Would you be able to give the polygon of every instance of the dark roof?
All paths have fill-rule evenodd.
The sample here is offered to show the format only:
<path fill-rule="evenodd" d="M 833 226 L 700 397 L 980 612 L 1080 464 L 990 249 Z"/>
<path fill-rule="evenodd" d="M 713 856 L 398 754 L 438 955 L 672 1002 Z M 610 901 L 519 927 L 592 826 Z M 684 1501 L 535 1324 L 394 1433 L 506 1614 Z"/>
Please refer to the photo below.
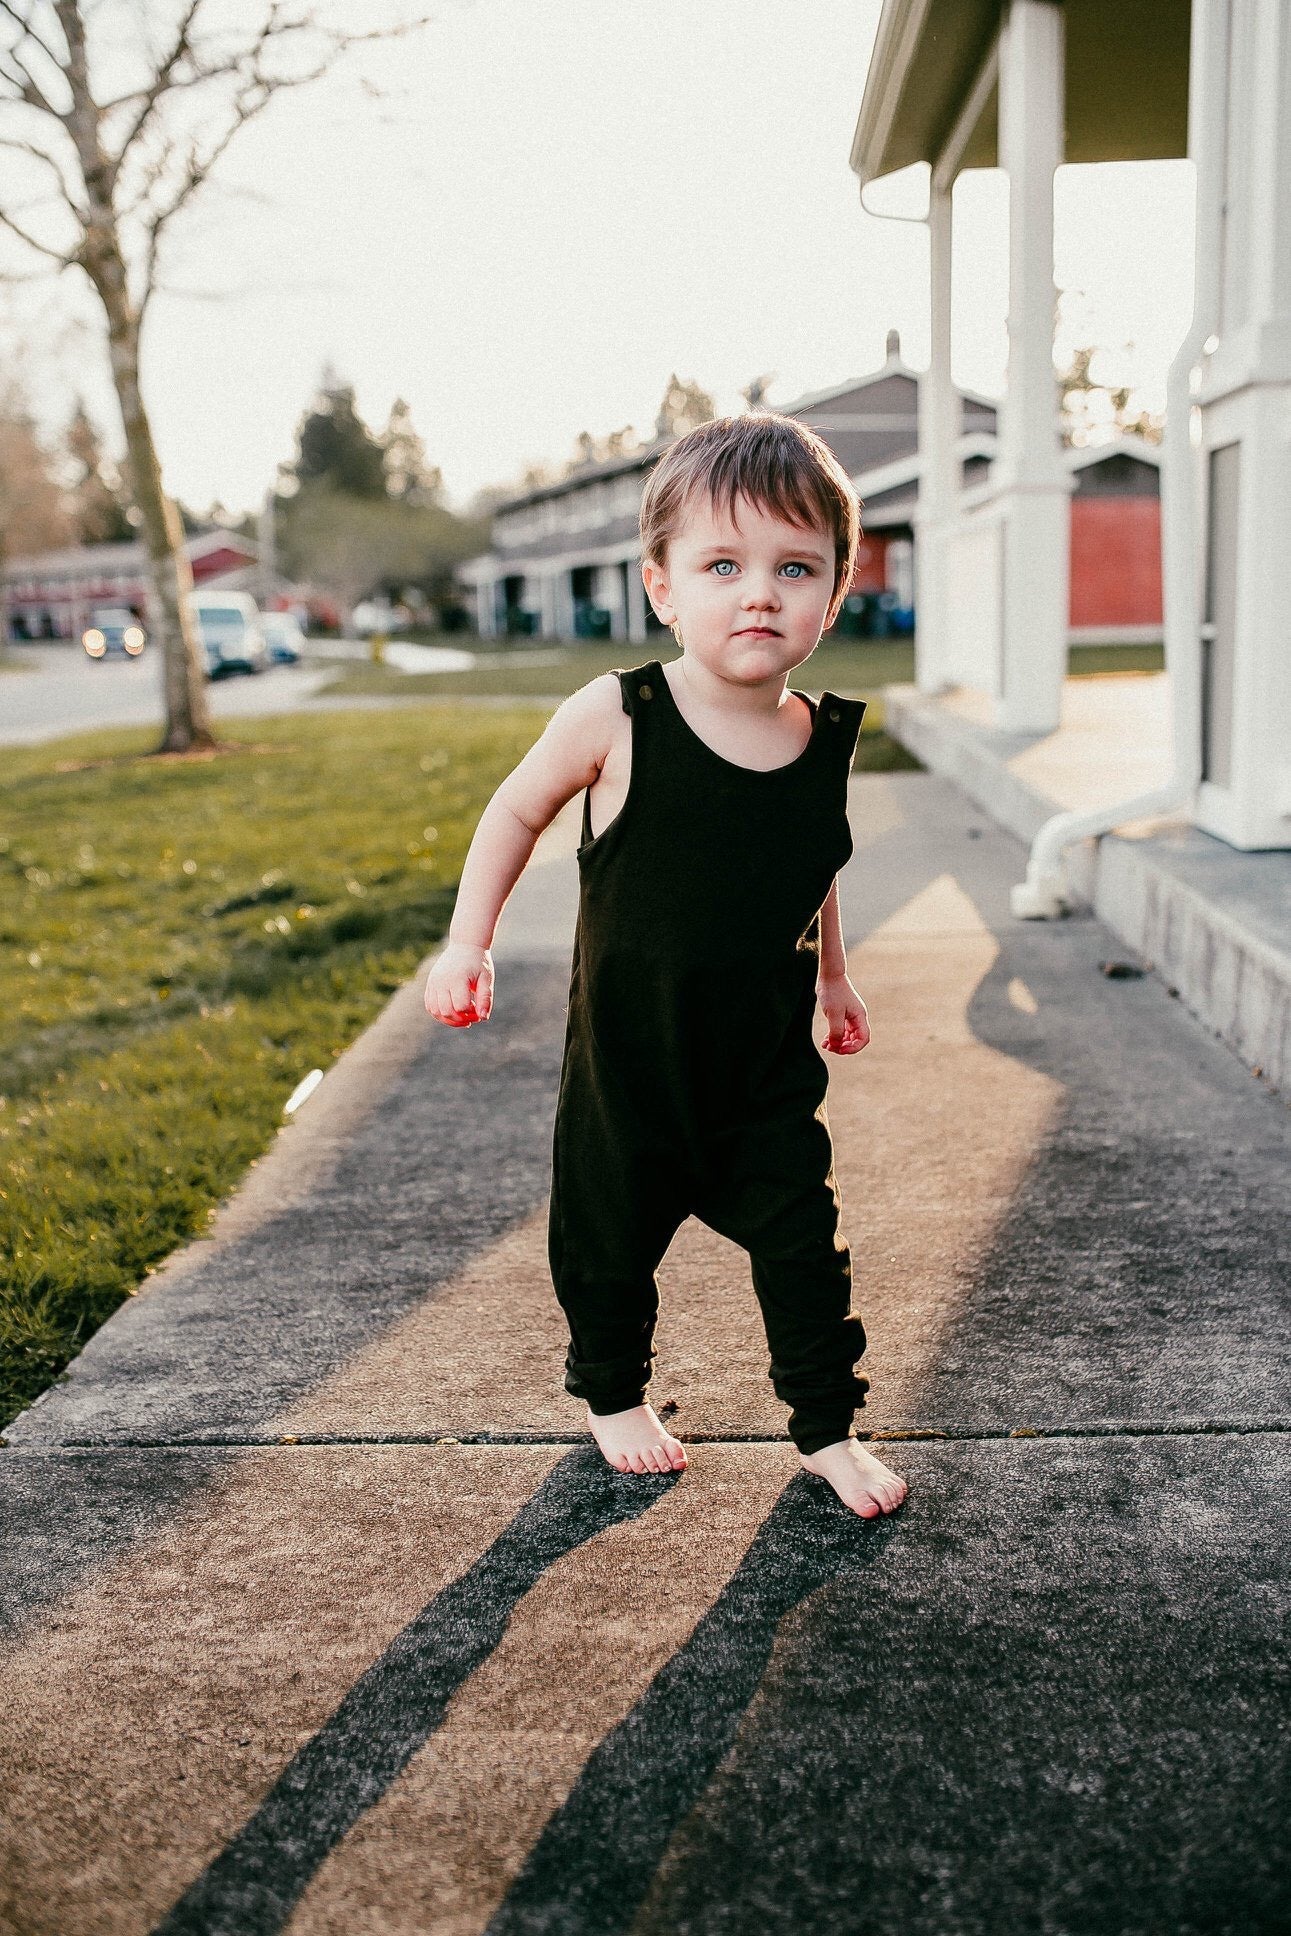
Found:
<path fill-rule="evenodd" d="M 890 342 L 888 359 L 879 370 L 819 392 L 808 393 L 784 405 L 767 404 L 781 415 L 792 416 L 818 430 L 851 477 L 917 451 L 918 374 L 903 365 Z M 652 466 L 675 439 L 661 436 L 631 454 L 577 466 L 562 480 L 510 497 L 494 506 L 495 516 L 572 492 L 586 484 Z M 996 405 L 972 392 L 961 392 L 963 431 L 996 431 Z"/>

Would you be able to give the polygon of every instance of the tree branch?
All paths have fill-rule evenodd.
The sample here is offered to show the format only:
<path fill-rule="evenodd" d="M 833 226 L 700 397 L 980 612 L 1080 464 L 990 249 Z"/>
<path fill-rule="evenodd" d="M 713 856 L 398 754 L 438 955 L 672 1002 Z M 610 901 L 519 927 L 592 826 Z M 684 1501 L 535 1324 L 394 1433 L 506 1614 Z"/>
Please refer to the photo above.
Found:
<path fill-rule="evenodd" d="M 20 80 L 7 73 L 3 77 L 19 88 L 21 97 L 27 104 L 44 112 L 61 122 L 67 118 L 53 104 L 46 92 L 37 81 L 18 51 L 23 36 L 31 38 L 43 48 L 44 44 L 31 31 L 5 0 L 0 0 L 0 8 L 15 19 L 24 32 L 17 42 L 2 49 L 0 53 L 18 69 Z M 63 73 L 63 64 L 54 59 L 54 65 Z"/>
<path fill-rule="evenodd" d="M 61 71 L 64 59 L 58 56 L 32 25 L 30 20 L 19 13 L 18 9 L 7 0 L 0 0 L 0 12 L 10 17 L 21 30 L 21 38 L 28 38 L 41 50 L 53 65 Z"/>
<path fill-rule="evenodd" d="M 115 108 L 132 100 L 142 99 L 142 105 L 117 149 L 112 162 L 112 173 L 115 178 L 128 152 L 137 140 L 161 98 L 171 86 L 176 69 L 186 53 L 190 53 L 190 31 L 203 0 L 190 0 L 186 11 L 178 27 L 172 48 L 161 64 L 153 81 L 146 89 L 119 98 L 102 109 L 104 118 Z"/>
<path fill-rule="evenodd" d="M 8 214 L 0 208 L 0 225 L 10 230 L 33 250 L 49 258 L 61 267 L 66 267 L 79 260 L 79 250 L 67 254 L 50 248 L 33 237 Z"/>
<path fill-rule="evenodd" d="M 45 150 L 18 137 L 0 136 L 0 147 L 22 152 L 46 164 L 54 174 L 64 201 L 70 210 L 81 220 L 85 220 L 86 210 L 75 198 L 57 160 Z"/>
<path fill-rule="evenodd" d="M 104 117 L 132 102 L 141 102 L 140 108 L 116 150 L 113 166 L 114 177 L 164 96 L 216 79 L 236 77 L 265 86 L 270 90 L 298 86 L 322 77 L 338 54 L 361 42 L 399 37 L 428 24 L 433 17 L 430 13 L 388 26 L 355 32 L 324 27 L 310 15 L 286 19 L 284 0 L 268 0 L 268 14 L 249 45 L 228 58 L 205 63 L 191 30 L 202 0 L 190 0 L 172 46 L 153 82 L 146 88 L 118 96 L 101 110 Z M 272 45 L 282 45 L 290 35 L 320 35 L 328 45 L 328 55 L 316 67 L 301 75 L 269 77 L 262 72 L 261 55 Z M 181 74 L 176 70 L 187 55 L 191 71 Z"/>

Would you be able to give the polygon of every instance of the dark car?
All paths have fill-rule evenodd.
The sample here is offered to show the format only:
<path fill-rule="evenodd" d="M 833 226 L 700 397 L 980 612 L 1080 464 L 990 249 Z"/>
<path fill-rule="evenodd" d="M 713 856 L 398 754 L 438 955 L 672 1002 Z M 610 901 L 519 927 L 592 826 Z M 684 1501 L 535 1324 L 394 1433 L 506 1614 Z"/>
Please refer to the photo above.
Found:
<path fill-rule="evenodd" d="M 82 634 L 82 646 L 90 659 L 101 660 L 111 657 L 138 658 L 143 652 L 147 642 L 145 630 L 133 612 L 125 607 L 97 607 L 92 610 L 89 624 Z"/>

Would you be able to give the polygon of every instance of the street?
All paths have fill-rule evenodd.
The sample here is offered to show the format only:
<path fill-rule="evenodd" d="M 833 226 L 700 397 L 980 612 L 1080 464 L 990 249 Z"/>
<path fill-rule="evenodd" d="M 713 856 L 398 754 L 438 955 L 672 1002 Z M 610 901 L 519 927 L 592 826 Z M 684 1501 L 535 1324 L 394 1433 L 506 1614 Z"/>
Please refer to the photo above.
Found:
<path fill-rule="evenodd" d="M 31 744 L 98 727 L 162 723 L 161 654 L 150 650 L 141 661 L 95 663 L 70 642 L 11 646 L 10 651 L 22 669 L 0 671 L 0 744 Z M 239 674 L 213 682 L 207 687 L 215 717 L 290 712 L 325 683 L 332 673 L 329 666 L 301 664 L 275 667 L 260 675 Z"/>

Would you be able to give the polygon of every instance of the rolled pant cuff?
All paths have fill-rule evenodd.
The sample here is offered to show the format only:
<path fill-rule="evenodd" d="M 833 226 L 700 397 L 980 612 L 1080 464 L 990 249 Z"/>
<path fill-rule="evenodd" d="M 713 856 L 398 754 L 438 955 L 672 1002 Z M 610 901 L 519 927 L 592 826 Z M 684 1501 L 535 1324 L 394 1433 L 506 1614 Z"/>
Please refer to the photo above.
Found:
<path fill-rule="evenodd" d="M 813 1429 L 791 1430 L 790 1436 L 801 1455 L 810 1455 L 851 1436 L 851 1415 L 833 1424 Z"/>
<path fill-rule="evenodd" d="M 586 1402 L 595 1416 L 608 1415 L 641 1406 L 645 1401 L 649 1381 L 607 1389 L 590 1385 L 584 1380 L 572 1374 L 565 1378 L 565 1389 L 574 1397 Z"/>
<path fill-rule="evenodd" d="M 623 1394 L 607 1398 L 587 1399 L 588 1407 L 594 1417 L 607 1416 L 639 1407 L 645 1403 L 646 1391 L 642 1389 L 629 1394 Z"/>
<path fill-rule="evenodd" d="M 790 1437 L 800 1452 L 809 1455 L 850 1436 L 855 1411 L 865 1406 L 870 1381 L 864 1373 L 854 1373 L 850 1381 L 850 1398 L 843 1397 L 836 1391 L 807 1403 L 792 1407 L 788 1427 Z"/>

